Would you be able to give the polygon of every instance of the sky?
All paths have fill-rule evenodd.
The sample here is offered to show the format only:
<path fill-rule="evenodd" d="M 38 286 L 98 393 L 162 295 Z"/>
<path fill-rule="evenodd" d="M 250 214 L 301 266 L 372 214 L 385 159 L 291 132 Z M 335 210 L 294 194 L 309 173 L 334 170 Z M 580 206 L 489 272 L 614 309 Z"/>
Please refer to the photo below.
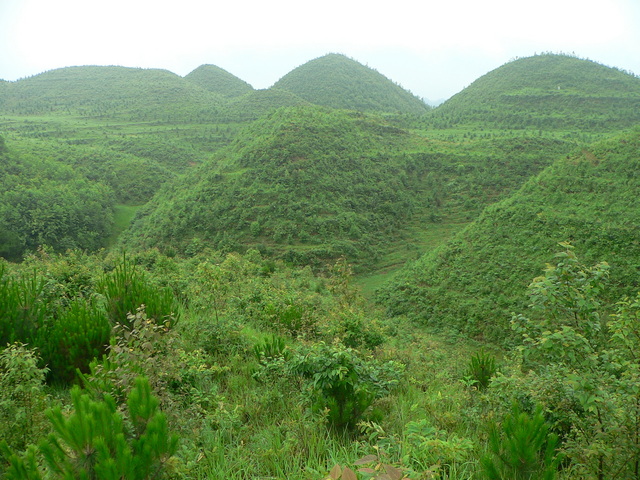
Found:
<path fill-rule="evenodd" d="M 163 68 L 183 76 L 202 64 L 213 64 L 239 77 L 258 89 L 267 88 L 296 67 L 328 53 L 341 53 L 371 67 L 413 93 L 434 103 L 452 96 L 486 73 L 514 59 L 544 52 L 569 53 L 640 75 L 640 0 L 396 0 L 384 2 L 357 0 L 325 0 L 318 2 L 290 0 L 0 0 L 0 79 L 12 81 L 56 68 L 80 65 L 118 65 L 130 67 Z"/>

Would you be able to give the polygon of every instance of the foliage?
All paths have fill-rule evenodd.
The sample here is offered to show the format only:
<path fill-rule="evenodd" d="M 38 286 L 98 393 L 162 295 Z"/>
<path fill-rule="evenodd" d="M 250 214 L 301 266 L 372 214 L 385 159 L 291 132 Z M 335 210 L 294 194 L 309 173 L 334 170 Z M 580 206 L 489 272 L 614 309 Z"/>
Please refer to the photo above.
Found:
<path fill-rule="evenodd" d="M 640 224 L 639 212 L 640 184 L 635 180 L 638 161 L 637 154 L 640 131 L 633 131 L 595 144 L 558 160 L 539 175 L 531 179 L 514 195 L 487 208 L 475 222 L 460 232 L 455 238 L 406 267 L 380 293 L 379 297 L 392 315 L 407 314 L 423 323 L 442 328 L 449 327 L 472 335 L 509 343 L 514 339 L 509 335 L 508 322 L 512 312 L 526 308 L 526 288 L 538 270 L 538 266 L 553 254 L 559 242 L 570 241 L 582 252 L 585 259 L 592 262 L 607 260 L 612 266 L 610 282 L 612 286 L 607 302 L 614 303 L 611 294 L 632 295 L 639 286 L 636 271 L 637 260 L 634 249 L 626 247 L 635 241 L 636 225 Z"/>
<path fill-rule="evenodd" d="M 34 251 L 40 246 L 45 244 L 59 251 L 75 248 L 80 248 L 94 251 L 104 246 L 113 222 L 112 214 L 114 201 L 111 190 L 102 184 L 88 180 L 69 167 L 37 157 L 24 157 L 10 153 L 0 161 L 0 255 L 10 260 L 19 260 L 26 251 Z"/>
<path fill-rule="evenodd" d="M 380 363 L 372 359 L 360 358 L 355 350 L 338 345 L 330 345 L 319 343 L 296 351 L 290 362 L 290 371 L 306 378 L 313 412 L 326 414 L 330 425 L 338 429 L 354 428 L 357 422 L 374 400 L 387 394 L 399 383 L 403 366 L 395 362 Z"/>
<path fill-rule="evenodd" d="M 340 54 L 329 54 L 310 61 L 290 72 L 274 84 L 273 88 L 287 90 L 314 104 L 336 108 L 370 111 L 397 112 L 416 114 L 425 114 L 429 107 L 422 101 L 376 71 Z"/>
<path fill-rule="evenodd" d="M 135 386 L 128 397 L 126 418 L 118 411 L 115 400 L 106 394 L 101 401 L 94 401 L 76 386 L 71 391 L 73 411 L 70 416 L 65 416 L 60 408 L 54 408 L 47 413 L 53 428 L 53 433 L 39 444 L 38 451 L 45 460 L 46 472 L 40 472 L 34 461 L 35 450 L 31 448 L 25 459 L 11 455 L 11 465 L 6 474 L 7 479 L 71 478 L 84 479 L 134 479 L 165 478 L 171 471 L 170 459 L 176 453 L 178 438 L 168 431 L 165 417 L 158 409 L 158 401 L 152 395 L 148 382 L 143 377 L 136 379 Z"/>
<path fill-rule="evenodd" d="M 483 350 L 472 356 L 470 360 L 464 377 L 480 390 L 486 389 L 489 385 L 492 378 L 497 373 L 497 367 L 495 361 L 495 357 Z"/>
<path fill-rule="evenodd" d="M 178 318 L 180 313 L 178 303 L 170 289 L 155 286 L 145 274 L 140 270 L 123 254 L 122 259 L 114 268 L 112 272 L 105 274 L 97 286 L 97 291 L 103 294 L 106 298 L 107 315 L 112 325 L 121 324 L 130 327 L 129 320 L 131 314 L 137 311 L 140 306 L 144 305 L 147 313 L 152 317 L 162 321 L 169 320 L 174 324 Z"/>
<path fill-rule="evenodd" d="M 114 328 L 114 339 L 107 349 L 107 354 L 101 361 L 95 360 L 90 365 L 90 373 L 81 376 L 85 387 L 97 397 L 104 391 L 120 402 L 126 398 L 135 378 L 143 375 L 151 384 L 155 392 L 163 401 L 167 400 L 169 385 L 176 380 L 178 364 L 173 368 L 169 368 L 171 361 L 170 354 L 176 343 L 175 335 L 170 328 L 171 323 L 170 319 L 159 322 L 152 318 L 148 317 L 144 305 L 137 309 L 136 314 L 128 313 L 127 324 L 119 323 Z"/>
<path fill-rule="evenodd" d="M 614 130 L 631 127 L 638 122 L 638 107 L 640 100 L 640 82 L 637 77 L 590 61 L 560 54 L 541 54 L 512 61 L 482 76 L 465 89 L 434 110 L 427 120 L 430 126 L 438 128 L 467 125 L 513 129 L 559 130 L 578 129 L 585 131 Z"/>
<path fill-rule="evenodd" d="M 36 352 L 23 344 L 13 343 L 0 351 L 0 437 L 11 448 L 19 451 L 35 440 L 42 428 L 43 418 L 42 413 L 46 402 L 43 387 L 47 368 L 40 368 Z"/>
<path fill-rule="evenodd" d="M 282 358 L 285 362 L 290 358 L 290 353 L 283 338 L 272 335 L 271 337 L 264 340 L 254 346 L 254 354 L 257 360 L 260 364 L 264 364 L 277 358 Z"/>
<path fill-rule="evenodd" d="M 70 383 L 75 379 L 77 371 L 88 372 L 90 362 L 101 357 L 109 343 L 111 332 L 111 326 L 102 307 L 94 300 L 86 300 L 82 298 L 75 298 L 70 303 L 42 332 L 37 342 L 51 372 L 49 378 L 53 381 Z"/>
<path fill-rule="evenodd" d="M 512 412 L 505 417 L 500 425 L 492 424 L 489 431 L 489 445 L 490 453 L 482 459 L 483 470 L 486 478 L 499 480 L 551 480 L 556 478 L 558 466 L 561 457 L 556 452 L 558 436 L 549 432 L 549 427 L 544 418 L 541 407 L 539 407 L 530 415 L 520 410 L 515 403 Z"/>

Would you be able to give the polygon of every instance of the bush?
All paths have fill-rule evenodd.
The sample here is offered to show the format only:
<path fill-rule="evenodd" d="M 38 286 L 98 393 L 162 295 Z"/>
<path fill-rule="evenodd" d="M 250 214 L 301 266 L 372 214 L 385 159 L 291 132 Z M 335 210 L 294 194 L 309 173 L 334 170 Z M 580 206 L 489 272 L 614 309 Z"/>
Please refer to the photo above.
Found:
<path fill-rule="evenodd" d="M 45 397 L 43 386 L 47 369 L 38 367 L 39 360 L 35 351 L 20 343 L 16 343 L 6 347 L 0 354 L 0 437 L 6 441 L 9 447 L 19 450 L 24 449 L 28 443 L 33 441 L 39 431 L 44 419 L 42 413 L 44 409 Z"/>
<path fill-rule="evenodd" d="M 521 411 L 516 402 L 511 413 L 505 416 L 501 426 L 492 423 L 489 432 L 489 446 L 490 454 L 483 457 L 481 462 L 486 479 L 497 480 L 553 480 L 556 476 L 560 458 L 556 453 L 556 446 L 559 438 L 554 434 L 549 433 L 549 427 L 544 418 L 541 407 L 537 408 L 531 415 Z"/>
<path fill-rule="evenodd" d="M 160 321 L 170 317 L 175 324 L 179 313 L 179 307 L 170 288 L 162 288 L 154 286 L 143 272 L 137 270 L 135 266 L 124 255 L 122 261 L 115 267 L 113 271 L 103 277 L 97 285 L 97 290 L 106 296 L 106 305 L 108 317 L 113 325 L 120 324 L 130 327 L 128 314 L 134 314 L 140 306 L 144 305 L 148 315 Z"/>
<path fill-rule="evenodd" d="M 115 399 L 107 394 L 101 401 L 94 401 L 77 386 L 73 388 L 71 394 L 74 411 L 71 415 L 65 415 L 59 407 L 47 412 L 54 431 L 37 449 L 32 447 L 23 459 L 9 452 L 10 467 L 4 477 L 10 480 L 63 479 L 134 479 L 165 478 L 171 469 L 169 460 L 177 450 L 178 438 L 168 431 L 166 418 L 158 409 L 158 400 L 152 396 L 148 381 L 142 377 L 136 379 L 134 388 L 128 396 L 126 418 L 118 411 Z M 35 458 L 37 453 L 43 455 L 46 473 L 41 472 Z"/>
<path fill-rule="evenodd" d="M 50 369 L 50 380 L 57 381 L 70 382 L 75 379 L 77 370 L 87 373 L 91 361 L 101 357 L 109 343 L 111 328 L 105 313 L 95 302 L 81 298 L 76 298 L 60 313 L 59 318 L 51 323 L 39 337 L 38 343 L 42 351 L 43 359 Z"/>
<path fill-rule="evenodd" d="M 465 379 L 469 381 L 480 390 L 484 390 L 489 386 L 491 379 L 496 373 L 497 369 L 494 357 L 482 350 L 480 352 L 471 357 L 468 367 L 464 375 Z"/>
<path fill-rule="evenodd" d="M 399 382 L 404 366 L 392 361 L 382 364 L 370 358 L 361 358 L 356 351 L 341 345 L 330 345 L 319 343 L 299 350 L 289 363 L 291 371 L 300 375 L 307 380 L 312 404 L 312 410 L 316 413 L 326 413 L 330 425 L 338 429 L 350 429 L 354 427 L 365 411 L 375 400 L 389 393 Z"/>

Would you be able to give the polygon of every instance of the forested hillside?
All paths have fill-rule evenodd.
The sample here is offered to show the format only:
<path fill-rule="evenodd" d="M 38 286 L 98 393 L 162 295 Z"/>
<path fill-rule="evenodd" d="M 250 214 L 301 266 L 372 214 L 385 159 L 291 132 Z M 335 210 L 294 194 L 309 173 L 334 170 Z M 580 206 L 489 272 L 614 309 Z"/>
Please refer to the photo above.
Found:
<path fill-rule="evenodd" d="M 627 73 L 586 60 L 564 55 L 542 54 L 513 61 L 498 68 L 481 77 L 433 111 L 427 122 L 437 128 L 466 125 L 481 129 L 535 129 L 565 131 L 582 130 L 592 132 L 611 131 L 632 126 L 640 122 L 640 78 Z"/>
<path fill-rule="evenodd" d="M 141 121 L 150 120 L 177 123 L 198 120 L 212 121 L 223 102 L 221 96 L 199 87 L 168 71 L 119 67 L 97 67 L 84 66 L 57 69 L 11 83 L 4 91 L 2 109 L 6 114 L 31 115 L 48 115 L 52 113 L 98 118 L 115 118 Z"/>
<path fill-rule="evenodd" d="M 26 251 L 35 251 L 40 245 L 47 245 L 61 251 L 74 248 L 94 251 L 105 246 L 113 221 L 114 196 L 112 190 L 103 184 L 89 180 L 76 172 L 72 167 L 47 159 L 24 157 L 13 152 L 0 137 L 0 256 L 10 260 L 19 260 Z"/>
<path fill-rule="evenodd" d="M 212 92 L 217 93 L 226 97 L 236 97 L 253 91 L 253 87 L 247 83 L 223 69 L 214 65 L 202 65 L 194 70 L 183 78 L 203 88 Z"/>
<path fill-rule="evenodd" d="M 391 247 L 411 235 L 410 228 L 419 221 L 424 232 L 433 229 L 444 217 L 457 216 L 459 221 L 468 222 L 487 204 L 505 195 L 571 147 L 565 142 L 543 139 L 479 141 L 457 149 L 445 144 L 433 144 L 373 116 L 318 107 L 306 107 L 280 110 L 245 129 L 230 148 L 220 152 L 218 157 L 187 174 L 182 181 L 169 185 L 144 208 L 124 240 L 129 249 L 154 246 L 183 253 L 208 246 L 233 251 L 255 248 L 298 264 L 322 265 L 343 256 L 363 267 L 374 268 Z"/>
<path fill-rule="evenodd" d="M 290 72 L 275 83 L 272 88 L 287 90 L 314 104 L 335 108 L 343 108 L 364 111 L 372 111 L 396 113 L 425 114 L 429 108 L 425 103 L 376 71 L 340 54 L 330 54 L 310 61 Z"/>
<path fill-rule="evenodd" d="M 500 340 L 510 337 L 509 323 L 512 312 L 527 307 L 526 289 L 532 278 L 542 273 L 541 267 L 558 248 L 560 242 L 568 242 L 574 246 L 586 264 L 607 261 L 611 267 L 611 298 L 634 294 L 640 287 L 637 233 L 640 229 L 640 185 L 638 178 L 640 163 L 640 130 L 635 130 L 577 150 L 570 155 L 560 158 L 540 174 L 532 178 L 514 195 L 487 208 L 477 220 L 449 242 L 403 270 L 380 294 L 381 302 L 394 314 L 406 313 L 424 323 L 441 327 L 453 327 L 475 335 L 481 335 Z"/>

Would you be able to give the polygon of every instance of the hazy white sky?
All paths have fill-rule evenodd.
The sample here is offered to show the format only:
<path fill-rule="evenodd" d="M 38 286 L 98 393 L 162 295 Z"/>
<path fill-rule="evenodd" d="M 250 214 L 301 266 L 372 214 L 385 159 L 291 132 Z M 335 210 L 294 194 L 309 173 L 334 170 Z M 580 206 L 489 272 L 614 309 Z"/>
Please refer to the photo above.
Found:
<path fill-rule="evenodd" d="M 182 76 L 204 63 L 216 65 L 243 79 L 256 88 L 267 88 L 292 69 L 312 59 L 331 52 L 342 53 L 371 67 L 420 96 L 433 100 L 452 96 L 480 76 L 514 58 L 547 51 L 570 53 L 640 74 L 640 0 L 417 0 L 398 0 L 383 2 L 356 0 L 325 0 L 318 2 L 298 0 L 0 0 L 0 79 L 13 80 L 55 68 L 77 65 L 120 65 L 134 67 L 165 68 Z"/>

